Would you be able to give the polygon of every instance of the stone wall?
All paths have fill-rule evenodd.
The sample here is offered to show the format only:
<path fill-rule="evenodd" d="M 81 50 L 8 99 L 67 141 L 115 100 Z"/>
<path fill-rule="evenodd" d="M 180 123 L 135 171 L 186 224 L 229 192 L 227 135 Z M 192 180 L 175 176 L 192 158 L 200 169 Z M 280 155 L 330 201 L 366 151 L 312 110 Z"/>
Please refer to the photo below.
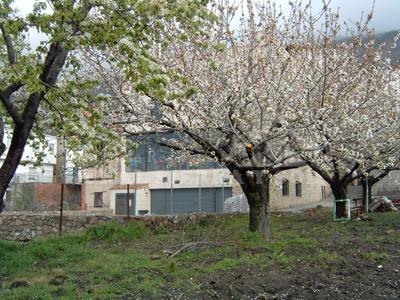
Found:
<path fill-rule="evenodd" d="M 37 213 L 39 212 L 3 212 L 0 216 L 0 239 L 7 240 L 28 241 L 36 237 L 45 237 L 58 235 L 59 229 L 59 214 L 55 212 Z M 126 217 L 113 215 L 108 212 L 104 212 L 99 214 L 84 212 L 74 212 L 65 212 L 63 218 L 63 233 L 75 233 L 97 224 L 101 224 L 113 221 L 120 222 L 126 222 Z M 190 215 L 164 216 L 138 216 L 132 217 L 132 221 L 143 222 L 149 228 L 153 230 L 159 227 L 166 227 L 180 229 L 183 225 L 192 224 L 196 224 L 205 219 L 213 218 L 217 214 L 192 214 Z"/>

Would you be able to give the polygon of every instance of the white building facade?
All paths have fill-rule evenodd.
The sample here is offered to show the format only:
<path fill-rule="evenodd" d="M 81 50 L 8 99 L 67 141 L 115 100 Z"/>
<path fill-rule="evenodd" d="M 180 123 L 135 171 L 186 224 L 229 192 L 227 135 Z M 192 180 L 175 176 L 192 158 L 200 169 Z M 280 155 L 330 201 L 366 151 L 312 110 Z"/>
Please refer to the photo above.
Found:
<path fill-rule="evenodd" d="M 57 138 L 50 135 L 46 135 L 45 138 L 48 145 L 44 150 L 44 157 L 42 161 L 39 166 L 36 166 L 36 155 L 35 150 L 31 143 L 28 143 L 25 147 L 21 163 L 18 167 L 14 176 L 15 181 L 19 178 L 26 180 L 33 181 L 39 180 L 43 182 L 52 182 L 53 173 L 54 167 L 56 163 L 57 145 Z M 2 165 L 6 157 L 11 141 L 12 135 L 11 137 L 12 131 L 6 127 L 3 142 L 6 146 L 6 150 L 0 158 L 0 166 Z"/>
<path fill-rule="evenodd" d="M 47 146 L 40 150 L 44 153 L 42 161 L 38 164 L 37 161 L 37 153 L 31 141 L 28 142 L 24 149 L 23 156 L 12 180 L 20 182 L 36 182 L 49 183 L 53 181 L 54 169 L 57 159 L 57 137 L 46 134 L 45 138 Z M 74 166 L 71 159 L 67 154 L 66 167 L 65 174 L 66 172 L 67 181 L 79 182 L 81 175 Z M 9 128 L 5 128 L 3 142 L 6 146 L 6 150 L 0 158 L 0 166 L 2 166 L 8 152 L 12 136 L 12 132 Z"/>

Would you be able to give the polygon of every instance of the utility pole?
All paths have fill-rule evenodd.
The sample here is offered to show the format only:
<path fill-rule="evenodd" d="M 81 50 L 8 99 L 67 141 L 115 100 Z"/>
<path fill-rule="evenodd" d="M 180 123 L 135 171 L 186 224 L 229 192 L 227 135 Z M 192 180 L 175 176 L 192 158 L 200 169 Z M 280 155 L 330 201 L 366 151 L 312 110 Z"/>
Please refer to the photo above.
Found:
<path fill-rule="evenodd" d="M 55 155 L 56 161 L 56 163 L 54 167 L 53 176 L 53 183 L 63 183 L 65 178 L 66 162 L 66 149 L 65 140 L 63 137 L 59 137 L 58 136 L 56 145 L 52 146 L 57 148 L 56 149 L 52 148 L 55 153 L 54 152 L 49 154 Z"/>
<path fill-rule="evenodd" d="M 171 176 L 170 191 L 170 213 L 172 216 L 173 212 L 173 171 L 171 168 Z"/>
<path fill-rule="evenodd" d="M 59 235 L 62 236 L 63 222 L 64 199 L 64 192 L 66 176 L 65 177 L 66 161 L 66 155 L 65 138 L 57 138 L 57 144 L 55 145 L 56 149 L 52 149 L 55 150 L 56 160 L 56 164 L 54 168 L 53 175 L 53 183 L 57 183 L 60 184 L 61 191 L 60 192 L 60 198 L 59 231 Z"/>
<path fill-rule="evenodd" d="M 220 203 L 224 203 L 224 177 L 222 177 L 222 202 Z"/>
<path fill-rule="evenodd" d="M 136 208 L 137 196 L 137 167 L 136 165 L 135 172 L 135 180 L 134 195 L 135 206 Z"/>
<path fill-rule="evenodd" d="M 201 203 L 202 199 L 201 190 L 201 173 L 199 176 L 199 213 L 201 213 Z"/>
<path fill-rule="evenodd" d="M 366 184 L 365 189 L 366 189 L 365 196 L 365 212 L 368 213 L 369 207 L 369 192 L 368 183 L 369 185 L 368 178 L 370 176 L 366 175 L 365 178 L 365 186 Z"/>
<path fill-rule="evenodd" d="M 130 219 L 130 188 L 128 183 L 127 185 L 127 220 L 129 223 Z"/>
<path fill-rule="evenodd" d="M 59 233 L 60 237 L 62 235 L 63 221 L 63 214 L 64 198 L 64 184 L 62 181 L 61 186 L 61 194 L 60 209 L 59 226 Z"/>

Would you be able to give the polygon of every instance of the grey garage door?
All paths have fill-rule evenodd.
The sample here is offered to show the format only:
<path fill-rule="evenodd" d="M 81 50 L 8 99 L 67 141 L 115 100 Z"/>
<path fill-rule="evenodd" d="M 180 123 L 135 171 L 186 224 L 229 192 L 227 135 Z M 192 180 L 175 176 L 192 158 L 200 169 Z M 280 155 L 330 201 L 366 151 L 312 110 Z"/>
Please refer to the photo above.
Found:
<path fill-rule="evenodd" d="M 116 193 L 115 198 L 115 213 L 118 215 L 127 215 L 127 193 Z M 131 202 L 130 207 L 130 215 L 135 215 L 136 207 L 135 195 L 134 193 L 130 193 L 130 198 Z"/>
<path fill-rule="evenodd" d="M 161 189 L 155 190 L 151 190 L 151 214 L 170 214 L 172 208 L 172 214 L 183 214 L 197 212 L 221 212 L 223 208 L 224 199 L 232 196 L 232 188 L 221 188 L 202 188 L 200 192 L 199 189 L 174 189 L 172 193 L 172 207 L 171 204 L 171 190 Z"/>

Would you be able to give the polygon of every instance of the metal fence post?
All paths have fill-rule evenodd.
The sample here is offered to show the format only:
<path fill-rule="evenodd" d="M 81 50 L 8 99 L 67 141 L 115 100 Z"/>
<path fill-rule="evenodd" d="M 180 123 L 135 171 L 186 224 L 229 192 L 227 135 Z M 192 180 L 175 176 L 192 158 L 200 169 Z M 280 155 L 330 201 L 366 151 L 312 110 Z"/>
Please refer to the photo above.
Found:
<path fill-rule="evenodd" d="M 127 220 L 129 223 L 130 219 L 130 188 L 128 183 L 127 185 Z"/>
<path fill-rule="evenodd" d="M 63 213 L 64 197 L 64 183 L 61 183 L 61 194 L 60 209 L 59 226 L 59 233 L 60 237 L 62 235 L 63 219 Z"/>
<path fill-rule="evenodd" d="M 135 174 L 135 180 L 134 193 L 135 209 L 135 214 L 136 216 L 137 198 L 137 169 L 136 167 Z"/>
<path fill-rule="evenodd" d="M 171 168 L 171 177 L 170 192 L 170 213 L 172 216 L 173 212 L 173 171 Z"/>
<path fill-rule="evenodd" d="M 224 203 L 224 199 L 225 201 L 224 196 L 224 179 L 222 176 L 222 192 L 221 197 L 222 195 L 222 203 Z"/>
<path fill-rule="evenodd" d="M 369 186 L 368 188 L 369 181 L 368 183 L 369 175 L 369 174 L 365 176 L 365 185 L 366 183 L 365 192 L 366 190 L 365 196 L 366 200 L 365 198 L 365 212 L 368 213 L 369 209 L 369 198 L 370 196 L 368 190 L 369 192 Z"/>
<path fill-rule="evenodd" d="M 202 182 L 201 181 L 201 173 L 199 176 L 199 213 L 201 213 L 201 208 L 202 204 L 201 206 L 202 197 L 201 192 L 202 192 L 201 187 Z"/>

